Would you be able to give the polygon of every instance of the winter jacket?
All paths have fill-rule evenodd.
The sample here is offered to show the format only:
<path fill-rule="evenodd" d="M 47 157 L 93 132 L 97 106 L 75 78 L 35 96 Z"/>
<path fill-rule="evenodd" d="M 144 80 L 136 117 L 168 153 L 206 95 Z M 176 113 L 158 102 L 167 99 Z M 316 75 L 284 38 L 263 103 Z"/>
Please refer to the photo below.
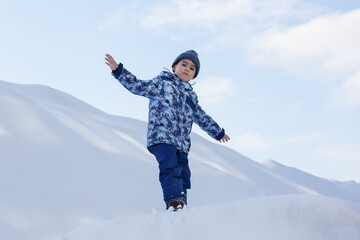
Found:
<path fill-rule="evenodd" d="M 147 138 L 147 144 L 148 148 L 153 145 L 161 143 L 171 144 L 177 149 L 188 154 L 191 145 L 190 134 L 193 122 L 198 125 L 214 139 L 219 140 L 225 135 L 225 131 L 202 109 L 198 103 L 198 98 L 196 94 L 189 83 L 182 81 L 169 71 L 163 71 L 157 76 L 150 80 L 140 80 L 134 75 L 124 68 L 120 63 L 118 69 L 111 74 L 128 90 L 132 93 L 149 99 L 149 114 Z"/>

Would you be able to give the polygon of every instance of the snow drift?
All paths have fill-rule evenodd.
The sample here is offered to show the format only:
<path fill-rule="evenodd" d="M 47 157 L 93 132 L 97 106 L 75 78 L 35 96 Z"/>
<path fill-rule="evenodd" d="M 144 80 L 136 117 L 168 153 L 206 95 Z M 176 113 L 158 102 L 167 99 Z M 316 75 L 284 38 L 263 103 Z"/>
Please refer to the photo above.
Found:
<path fill-rule="evenodd" d="M 253 240 L 302 240 L 306 239 L 319 240 L 360 240 L 360 207 L 349 202 L 325 197 L 318 197 L 306 195 L 284 195 L 239 201 L 197 208 L 186 209 L 175 213 L 170 212 L 160 213 L 155 212 L 151 215 L 128 219 L 119 219 L 90 225 L 76 230 L 69 234 L 64 240 L 94 240 L 98 239 L 105 240 L 166 240 L 170 239 L 177 240 L 189 239 L 194 240 L 236 240 L 240 239 Z"/>
<path fill-rule="evenodd" d="M 146 151 L 146 122 L 107 114 L 67 94 L 45 86 L 13 84 L 0 81 L 0 195 L 0 230 L 4 239 L 59 239 L 71 230 L 84 224 L 113 218 L 147 215 L 152 208 L 162 212 L 164 207 L 155 158 Z M 337 182 L 319 178 L 292 168 L 286 167 L 274 162 L 263 165 L 252 160 L 235 151 L 192 133 L 192 147 L 189 157 L 192 174 L 192 188 L 189 192 L 189 209 L 196 205 L 199 209 L 203 206 L 264 196 L 290 194 L 308 194 L 318 196 L 324 195 L 360 203 L 360 184 L 353 182 Z"/>

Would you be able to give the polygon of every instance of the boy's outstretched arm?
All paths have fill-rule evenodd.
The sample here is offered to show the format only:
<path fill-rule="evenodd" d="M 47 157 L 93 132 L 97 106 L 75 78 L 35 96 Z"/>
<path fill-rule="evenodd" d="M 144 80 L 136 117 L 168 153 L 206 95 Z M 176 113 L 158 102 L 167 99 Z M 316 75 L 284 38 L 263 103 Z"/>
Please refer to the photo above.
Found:
<path fill-rule="evenodd" d="M 208 115 L 206 113 L 198 104 L 198 100 L 196 106 L 196 109 L 194 113 L 194 121 L 200 128 L 206 132 L 213 138 L 217 140 L 221 143 L 224 143 L 230 141 L 230 137 L 226 134 L 224 129 L 220 128 L 220 126 Z"/>
<path fill-rule="evenodd" d="M 113 72 L 114 71 L 118 68 L 118 64 L 117 63 L 114 59 L 110 54 L 106 54 L 106 59 L 105 57 L 106 63 L 110 68 Z"/>
<path fill-rule="evenodd" d="M 106 54 L 105 60 L 107 65 L 109 66 L 112 71 L 112 75 L 129 91 L 134 94 L 137 95 L 149 98 L 152 98 L 158 95 L 161 87 L 160 83 L 161 79 L 156 77 L 150 80 L 140 80 L 133 74 L 124 68 L 122 63 L 118 64 L 110 54 Z"/>
<path fill-rule="evenodd" d="M 226 133 L 220 141 L 220 143 L 224 143 L 229 141 L 230 139 L 230 138 Z"/>

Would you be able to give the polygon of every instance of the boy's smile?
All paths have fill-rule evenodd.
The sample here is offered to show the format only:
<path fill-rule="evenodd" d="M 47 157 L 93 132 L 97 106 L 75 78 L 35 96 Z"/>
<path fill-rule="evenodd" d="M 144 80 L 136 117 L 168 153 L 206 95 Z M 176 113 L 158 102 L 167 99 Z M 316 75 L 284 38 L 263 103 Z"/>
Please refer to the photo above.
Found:
<path fill-rule="evenodd" d="M 191 60 L 187 59 L 184 59 L 180 61 L 173 67 L 173 71 L 177 77 L 181 80 L 185 82 L 188 82 L 193 79 L 196 71 L 196 66 Z"/>

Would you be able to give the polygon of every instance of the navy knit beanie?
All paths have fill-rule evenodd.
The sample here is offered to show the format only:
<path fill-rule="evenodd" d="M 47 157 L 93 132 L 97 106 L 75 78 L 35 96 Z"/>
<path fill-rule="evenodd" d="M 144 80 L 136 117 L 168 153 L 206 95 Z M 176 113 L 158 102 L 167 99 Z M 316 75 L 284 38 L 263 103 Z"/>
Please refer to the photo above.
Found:
<path fill-rule="evenodd" d="M 196 70 L 195 73 L 194 78 L 196 78 L 199 72 L 200 68 L 200 63 L 197 52 L 193 50 L 188 50 L 188 51 L 181 53 L 175 60 L 172 65 L 173 68 L 179 61 L 180 61 L 184 59 L 188 59 L 192 61 L 195 65 L 196 66 Z"/>

